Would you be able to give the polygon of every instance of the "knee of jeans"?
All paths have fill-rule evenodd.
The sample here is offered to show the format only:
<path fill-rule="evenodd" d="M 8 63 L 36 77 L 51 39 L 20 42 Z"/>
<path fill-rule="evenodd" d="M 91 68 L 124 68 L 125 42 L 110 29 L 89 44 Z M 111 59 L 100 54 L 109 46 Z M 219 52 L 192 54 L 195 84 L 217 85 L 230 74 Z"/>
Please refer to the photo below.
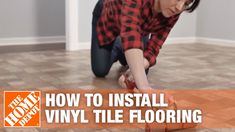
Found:
<path fill-rule="evenodd" d="M 98 77 L 105 77 L 109 72 L 109 68 L 104 67 L 100 66 L 100 67 L 95 66 L 97 67 L 92 67 L 92 70 L 95 76 Z"/>

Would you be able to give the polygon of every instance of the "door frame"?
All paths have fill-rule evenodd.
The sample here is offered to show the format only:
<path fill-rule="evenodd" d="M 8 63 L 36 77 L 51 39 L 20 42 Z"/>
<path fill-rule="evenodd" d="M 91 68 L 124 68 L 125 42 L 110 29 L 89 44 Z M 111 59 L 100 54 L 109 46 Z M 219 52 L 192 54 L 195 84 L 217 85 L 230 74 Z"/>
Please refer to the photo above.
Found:
<path fill-rule="evenodd" d="M 70 51 L 77 50 L 80 48 L 79 45 L 79 33 L 78 29 L 79 21 L 79 0 L 65 0 L 65 4 L 66 20 L 65 24 L 66 23 L 65 27 L 66 29 L 66 46 L 66 50 Z"/>

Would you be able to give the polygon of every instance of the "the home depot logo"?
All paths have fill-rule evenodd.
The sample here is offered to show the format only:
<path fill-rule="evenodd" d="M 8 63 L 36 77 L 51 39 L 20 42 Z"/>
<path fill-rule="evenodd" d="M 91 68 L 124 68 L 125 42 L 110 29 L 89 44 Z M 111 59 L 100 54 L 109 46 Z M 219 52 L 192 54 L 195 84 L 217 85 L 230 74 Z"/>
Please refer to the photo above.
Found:
<path fill-rule="evenodd" d="M 40 125 L 40 100 L 41 94 L 40 96 L 40 91 L 5 91 L 4 94 L 4 126 L 7 127 L 39 127 Z"/>

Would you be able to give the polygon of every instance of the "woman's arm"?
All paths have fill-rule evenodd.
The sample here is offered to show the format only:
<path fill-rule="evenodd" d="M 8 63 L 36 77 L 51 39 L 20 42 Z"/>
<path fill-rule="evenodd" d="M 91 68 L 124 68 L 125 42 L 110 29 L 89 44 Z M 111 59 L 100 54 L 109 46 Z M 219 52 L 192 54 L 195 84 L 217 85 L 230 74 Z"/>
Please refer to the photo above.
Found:
<path fill-rule="evenodd" d="M 143 53 L 144 52 L 140 49 L 128 49 L 130 50 L 126 50 L 125 53 L 126 59 L 132 74 L 136 83 L 137 87 L 137 88 L 141 89 L 145 89 L 150 88 L 149 81 L 148 83 L 147 77 L 145 71 L 145 67 L 148 67 L 148 62 L 145 62 L 148 60 L 144 60 Z"/>
<path fill-rule="evenodd" d="M 126 59 L 137 86 L 139 89 L 146 88 L 150 88 L 145 71 L 145 66 L 147 69 L 148 65 L 145 60 L 144 62 L 144 57 L 142 49 L 144 48 L 143 46 L 142 39 L 140 31 L 141 31 L 140 25 L 140 21 L 142 4 L 142 0 L 122 0 L 123 4 L 122 9 L 120 20 L 121 24 L 121 30 L 120 34 L 122 41 L 122 47 L 123 47 Z M 146 67 L 145 65 L 146 62 Z"/>

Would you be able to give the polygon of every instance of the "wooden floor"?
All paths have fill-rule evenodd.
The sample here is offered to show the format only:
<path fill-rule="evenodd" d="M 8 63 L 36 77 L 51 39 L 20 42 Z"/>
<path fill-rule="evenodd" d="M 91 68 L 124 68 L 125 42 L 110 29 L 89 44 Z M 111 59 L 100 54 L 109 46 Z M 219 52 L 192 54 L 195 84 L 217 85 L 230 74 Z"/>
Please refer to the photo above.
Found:
<path fill-rule="evenodd" d="M 91 73 L 90 58 L 90 52 L 86 50 L 69 52 L 62 50 L 48 50 L 44 51 L 32 51 L 12 53 L 0 53 L 0 88 L 6 90 L 40 89 L 47 88 L 63 89 L 68 88 L 119 88 L 117 80 L 121 66 L 119 63 L 115 63 L 107 77 L 102 79 L 97 78 Z M 154 88 L 175 89 L 235 89 L 235 47 L 225 47 L 212 45 L 196 44 L 182 44 L 180 45 L 165 45 L 162 50 L 157 60 L 157 65 L 150 69 L 148 77 L 151 84 Z M 144 130 L 130 129 L 104 129 L 100 130 L 88 129 L 69 129 L 63 131 L 74 131 L 94 131 L 107 132 L 111 131 L 116 132 L 122 131 L 135 132 Z M 202 129 L 198 130 L 183 130 L 186 131 L 199 131 L 197 132 L 205 131 L 210 132 L 231 131 L 235 131 L 235 129 Z M 59 130 L 55 129 L 51 130 L 43 129 L 23 129 L 23 131 L 62 131 L 64 130 Z M 17 129 L 0 129 L 0 131 L 13 131 Z"/>

